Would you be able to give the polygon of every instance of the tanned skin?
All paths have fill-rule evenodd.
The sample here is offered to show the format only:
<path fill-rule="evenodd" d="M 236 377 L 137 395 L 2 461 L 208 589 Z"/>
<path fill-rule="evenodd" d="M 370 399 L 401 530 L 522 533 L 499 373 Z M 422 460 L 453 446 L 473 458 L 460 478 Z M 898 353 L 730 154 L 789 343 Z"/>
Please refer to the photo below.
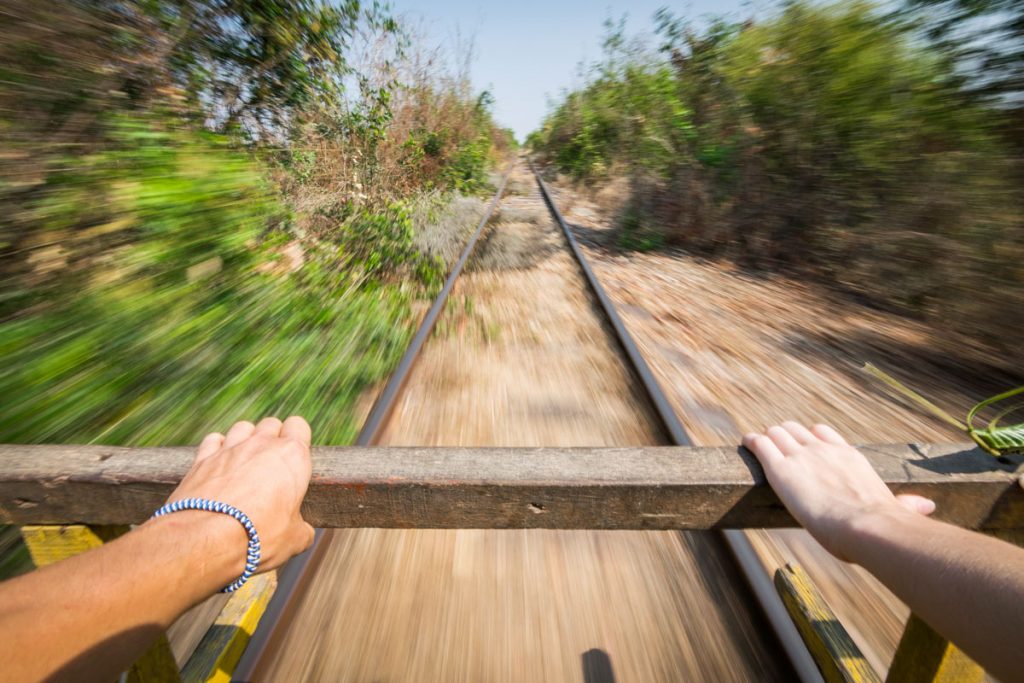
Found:
<path fill-rule="evenodd" d="M 115 681 L 180 614 L 236 579 L 243 571 L 248 538 L 240 523 L 225 514 L 200 511 L 182 511 L 149 521 L 124 536 L 97 549 L 0 584 L 0 679 L 7 681 Z M 299 508 L 311 477 L 310 427 L 302 418 L 292 417 L 285 421 L 267 417 L 257 425 L 239 421 L 225 435 L 210 434 L 201 442 L 193 466 L 168 500 L 203 497 L 235 505 L 251 518 L 261 538 L 261 571 L 272 570 L 311 544 L 314 530 L 300 517 Z"/>

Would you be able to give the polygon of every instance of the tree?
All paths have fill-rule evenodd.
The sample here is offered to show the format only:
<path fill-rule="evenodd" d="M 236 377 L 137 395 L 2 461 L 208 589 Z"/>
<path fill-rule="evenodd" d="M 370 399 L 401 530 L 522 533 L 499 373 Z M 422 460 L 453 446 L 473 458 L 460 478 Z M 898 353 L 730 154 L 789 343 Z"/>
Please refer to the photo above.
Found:
<path fill-rule="evenodd" d="M 908 10 L 917 18 L 929 37 L 948 54 L 958 61 L 974 93 L 1010 107 L 1024 107 L 1024 5 L 1018 0 L 908 0 Z"/>

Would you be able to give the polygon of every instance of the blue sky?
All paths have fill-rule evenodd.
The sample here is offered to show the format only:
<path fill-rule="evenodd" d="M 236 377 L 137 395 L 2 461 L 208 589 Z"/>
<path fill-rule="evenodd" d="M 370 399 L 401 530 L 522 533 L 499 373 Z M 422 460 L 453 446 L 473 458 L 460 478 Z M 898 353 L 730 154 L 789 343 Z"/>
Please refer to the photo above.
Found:
<path fill-rule="evenodd" d="M 476 57 L 472 71 L 473 83 L 478 89 L 489 88 L 496 97 L 495 114 L 502 125 L 513 129 L 520 140 L 537 127 L 547 110 L 548 98 L 579 82 L 577 64 L 598 58 L 604 19 L 629 14 L 628 30 L 632 33 L 651 29 L 651 16 L 661 7 L 669 7 L 675 14 L 696 20 L 713 13 L 745 18 L 764 2 L 752 3 L 748 0 L 691 0 L 685 3 L 666 0 L 646 0 L 591 2 L 584 0 L 505 0 L 501 2 L 482 2 L 471 0 L 392 0 L 395 12 L 423 25 L 434 42 L 452 43 L 458 35 L 475 37 Z"/>

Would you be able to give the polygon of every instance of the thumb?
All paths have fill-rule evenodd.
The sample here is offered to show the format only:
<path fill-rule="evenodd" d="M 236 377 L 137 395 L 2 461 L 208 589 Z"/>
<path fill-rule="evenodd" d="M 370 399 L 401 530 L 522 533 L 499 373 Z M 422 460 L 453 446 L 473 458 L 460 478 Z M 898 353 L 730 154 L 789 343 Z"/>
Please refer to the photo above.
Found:
<path fill-rule="evenodd" d="M 925 516 L 930 515 L 935 511 L 936 507 L 935 502 L 927 498 L 918 495 L 910 494 L 903 494 L 896 496 L 897 501 L 905 508 L 911 511 Z"/>

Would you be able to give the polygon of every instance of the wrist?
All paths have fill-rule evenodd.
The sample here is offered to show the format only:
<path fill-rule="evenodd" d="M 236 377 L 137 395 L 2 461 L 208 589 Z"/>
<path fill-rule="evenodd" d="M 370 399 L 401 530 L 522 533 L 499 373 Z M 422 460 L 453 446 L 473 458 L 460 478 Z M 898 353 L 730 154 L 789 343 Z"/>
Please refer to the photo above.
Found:
<path fill-rule="evenodd" d="M 199 510 L 182 510 L 147 521 L 140 529 L 159 537 L 162 546 L 170 551 L 175 557 L 170 561 L 182 569 L 177 575 L 183 580 L 178 589 L 195 594 L 194 600 L 201 599 L 221 589 L 239 577 L 245 567 L 248 535 L 238 521 L 224 514 Z"/>
<path fill-rule="evenodd" d="M 915 512 L 910 511 L 898 504 L 894 503 L 867 508 L 852 516 L 836 535 L 843 554 L 851 562 L 862 564 L 866 549 L 882 547 L 882 543 L 888 539 L 911 533 L 917 533 L 920 525 L 929 523 L 928 518 Z"/>

